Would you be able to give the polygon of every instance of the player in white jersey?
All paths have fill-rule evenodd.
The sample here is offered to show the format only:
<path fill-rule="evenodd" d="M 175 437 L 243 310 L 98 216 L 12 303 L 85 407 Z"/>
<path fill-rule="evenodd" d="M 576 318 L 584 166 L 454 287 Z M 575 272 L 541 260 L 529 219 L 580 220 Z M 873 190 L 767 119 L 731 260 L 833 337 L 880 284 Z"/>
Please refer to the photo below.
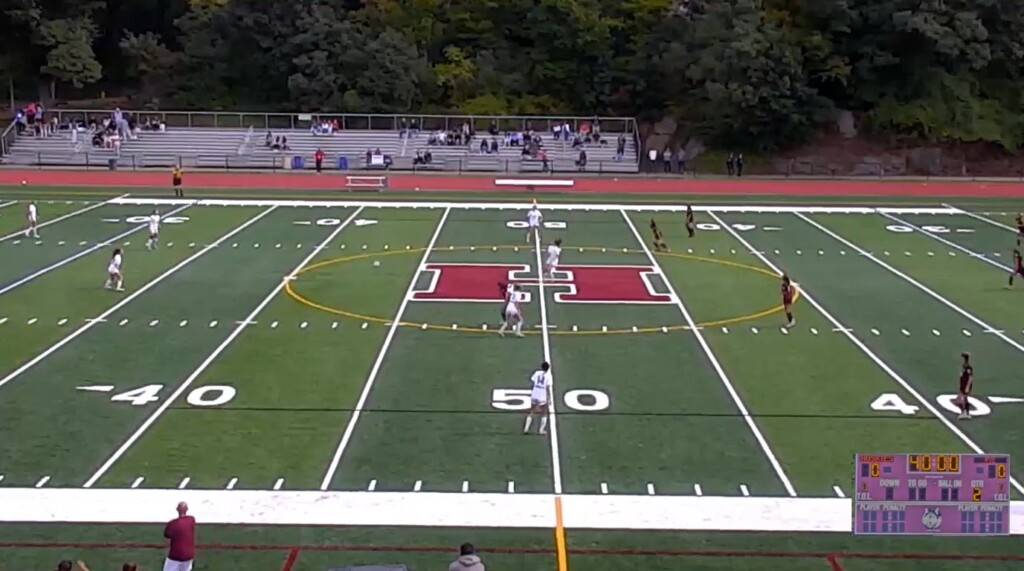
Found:
<path fill-rule="evenodd" d="M 148 224 L 150 237 L 149 238 L 146 245 L 148 250 L 153 250 L 158 246 L 159 234 L 159 228 L 161 219 L 159 214 L 155 209 L 148 218 Z"/>
<path fill-rule="evenodd" d="M 559 263 L 562 242 L 561 239 L 556 239 L 554 243 L 548 246 L 547 251 L 547 258 L 545 262 L 545 272 L 549 279 L 553 279 L 555 270 Z"/>
<path fill-rule="evenodd" d="M 531 375 L 530 381 L 531 385 L 530 389 L 531 393 L 531 408 L 526 417 L 523 434 L 528 434 L 534 416 L 540 416 L 540 420 L 538 434 L 546 434 L 547 422 L 548 391 L 552 383 L 552 376 L 550 370 L 550 364 L 547 362 L 543 362 L 540 368 Z"/>
<path fill-rule="evenodd" d="M 108 279 L 104 287 L 107 289 L 113 288 L 117 291 L 124 291 L 123 285 L 122 264 L 123 257 L 121 248 L 116 248 L 108 265 Z"/>
<path fill-rule="evenodd" d="M 531 209 L 527 213 L 527 222 L 528 226 L 525 239 L 527 244 L 532 243 L 534 232 L 540 233 L 543 217 L 543 216 L 535 200 Z"/>
<path fill-rule="evenodd" d="M 27 223 L 27 227 L 24 233 L 25 237 L 30 237 L 39 238 L 39 235 L 37 227 L 38 221 L 38 211 L 36 203 L 33 201 L 28 204 L 26 213 Z"/>
<path fill-rule="evenodd" d="M 517 337 L 523 337 L 522 328 L 523 322 L 520 307 L 523 297 L 520 285 L 514 285 L 511 293 L 507 296 L 505 308 L 503 314 L 503 319 L 498 332 L 500 336 L 504 337 L 505 332 L 510 324 L 514 332 Z"/>

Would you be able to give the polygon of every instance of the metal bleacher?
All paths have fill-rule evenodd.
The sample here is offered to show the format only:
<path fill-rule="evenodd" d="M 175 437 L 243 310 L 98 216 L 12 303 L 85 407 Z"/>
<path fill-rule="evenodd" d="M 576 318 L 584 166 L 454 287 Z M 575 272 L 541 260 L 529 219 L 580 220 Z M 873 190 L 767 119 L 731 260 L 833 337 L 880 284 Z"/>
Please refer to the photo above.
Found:
<path fill-rule="evenodd" d="M 379 151 L 387 157 L 389 170 L 423 170 L 497 172 L 541 172 L 544 166 L 540 160 L 521 157 L 521 147 L 505 146 L 503 134 L 493 138 L 487 131 L 492 122 L 503 132 L 534 129 L 540 137 L 552 172 L 576 172 L 579 150 L 553 137 L 551 127 L 566 120 L 573 128 L 593 118 L 521 117 L 469 117 L 409 116 L 407 125 L 417 124 L 419 131 L 402 130 L 399 116 L 360 116 L 340 115 L 205 113 L 140 112 L 137 116 L 166 123 L 163 131 L 144 130 L 121 143 L 119 151 L 92 147 L 88 134 L 81 133 L 74 142 L 66 126 L 69 121 L 107 116 L 105 111 L 51 110 L 63 128 L 50 136 L 17 135 L 10 127 L 3 135 L 3 164 L 42 166 L 78 166 L 129 169 L 169 167 L 176 164 L 199 169 L 260 169 L 313 168 L 313 155 L 319 148 L 325 154 L 324 169 L 373 169 L 365 159 L 367 151 Z M 638 171 L 636 124 L 633 119 L 599 118 L 603 143 L 586 144 L 587 172 L 634 173 Z M 468 145 L 429 145 L 429 134 L 437 130 L 457 129 L 468 122 L 478 130 Z M 341 127 L 331 135 L 314 134 L 310 129 L 311 121 L 338 120 Z M 268 132 L 274 138 L 287 136 L 287 150 L 273 150 L 264 146 Z M 480 140 L 498 140 L 498 153 L 488 154 L 480 152 Z M 413 164 L 417 151 L 433 155 L 430 165 Z M 616 142 L 624 134 L 627 146 L 621 160 L 616 159 Z"/>

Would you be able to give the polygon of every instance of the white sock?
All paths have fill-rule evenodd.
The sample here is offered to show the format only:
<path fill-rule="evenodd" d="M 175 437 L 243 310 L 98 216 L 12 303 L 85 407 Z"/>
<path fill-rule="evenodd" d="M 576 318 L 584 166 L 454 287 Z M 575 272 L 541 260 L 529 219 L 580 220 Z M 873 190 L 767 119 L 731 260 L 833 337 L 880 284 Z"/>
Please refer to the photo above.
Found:
<path fill-rule="evenodd" d="M 116 289 L 123 289 L 123 279 L 118 279 L 116 283 Z"/>
<path fill-rule="evenodd" d="M 110 279 L 108 279 L 105 283 L 104 287 L 110 289 L 108 288 L 112 287 L 112 283 Z"/>
<path fill-rule="evenodd" d="M 499 332 L 502 333 L 505 331 L 506 331 L 508 323 L 504 321 L 500 324 Z"/>
<path fill-rule="evenodd" d="M 519 322 L 515 324 L 513 328 L 516 333 L 520 333 L 522 328 L 522 322 Z"/>
<path fill-rule="evenodd" d="M 534 418 L 530 415 L 527 415 L 525 422 L 523 433 L 524 431 L 524 433 L 528 432 L 532 423 L 532 418 Z"/>
<path fill-rule="evenodd" d="M 546 431 L 547 424 L 548 420 L 548 416 L 542 416 L 540 420 L 539 431 L 540 432 L 542 433 Z"/>

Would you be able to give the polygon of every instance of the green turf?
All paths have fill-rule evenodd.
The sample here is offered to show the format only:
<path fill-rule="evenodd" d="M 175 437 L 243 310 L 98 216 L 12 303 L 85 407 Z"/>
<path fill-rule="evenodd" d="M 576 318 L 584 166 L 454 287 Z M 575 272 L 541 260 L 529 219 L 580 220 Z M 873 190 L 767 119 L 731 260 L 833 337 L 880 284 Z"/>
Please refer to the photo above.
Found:
<path fill-rule="evenodd" d="M 109 246 L 63 264 L 82 249 L 130 229 L 123 218 L 147 213 L 146 207 L 107 205 L 44 228 L 42 241 L 0 242 L 0 286 L 56 264 L 61 265 L 0 296 L 0 374 L 5 376 L 81 327 L 88 329 L 0 387 L 0 486 L 31 487 L 48 475 L 47 487 L 78 487 L 93 478 L 101 488 L 175 488 L 187 477 L 189 489 L 310 490 L 412 491 L 517 493 L 564 491 L 568 494 L 786 496 L 786 481 L 801 498 L 853 494 L 852 459 L 857 452 L 968 451 L 970 446 L 1019 456 L 1024 442 L 1015 403 L 995 404 L 990 396 L 1020 397 L 1014 374 L 1024 341 L 1014 292 L 1003 290 L 1006 272 L 924 234 L 886 228 L 906 221 L 967 249 L 1008 265 L 1013 232 L 964 215 L 899 214 L 899 222 L 874 214 L 698 213 L 704 228 L 689 240 L 680 214 L 656 214 L 673 252 L 648 253 L 650 214 L 594 210 L 546 211 L 546 219 L 567 224 L 544 232 L 544 242 L 563 238 L 563 266 L 651 266 L 654 292 L 677 291 L 683 304 L 562 304 L 556 296 L 572 294 L 564 284 L 545 283 L 544 333 L 537 286 L 528 286 L 525 339 L 495 335 L 500 303 L 402 301 L 408 289 L 427 289 L 431 276 L 415 272 L 420 263 L 506 264 L 535 277 L 537 257 L 521 230 L 508 227 L 522 212 L 496 209 L 368 208 L 325 243 L 357 207 L 190 206 L 185 223 L 163 225 L 164 248 L 148 253 L 143 230 L 123 238 L 128 291 L 118 295 L 99 288 Z M 830 569 L 829 552 L 844 569 L 1010 569 L 1009 561 L 880 559 L 870 554 L 1021 554 L 1014 539 L 857 538 L 845 534 L 587 531 L 568 530 L 571 569 Z M 196 569 L 282 568 L 292 546 L 302 546 L 292 569 L 323 569 L 337 564 L 403 561 L 415 569 L 444 568 L 457 544 L 467 539 L 480 543 L 492 568 L 554 568 L 554 538 L 551 529 L 204 527 L 200 541 L 232 544 L 203 552 Z M 0 569 L 47 565 L 71 553 L 102 569 L 129 557 L 155 566 L 162 555 L 155 547 L 17 547 L 3 541 L 161 542 L 155 526 L 0 526 Z M 554 363 L 556 422 L 549 437 L 520 435 L 524 413 L 501 409 L 502 391 L 525 389 L 529 373 L 547 357 Z M 977 373 L 977 396 L 991 411 L 959 424 L 948 408 L 962 350 L 972 351 Z M 797 327 L 784 331 L 775 272 L 747 246 L 787 273 L 859 342 L 855 344 L 804 297 L 795 304 Z M 1006 201 L 956 203 L 1012 226 L 1013 205 Z M 88 321 L 176 267 L 163 280 L 93 325 Z M 118 393 L 157 384 L 152 401 L 132 404 Z M 912 413 L 876 409 L 884 394 L 918 409 Z M 252 224 L 184 265 L 179 264 L 248 221 Z M 909 282 L 910 277 L 956 306 L 950 308 Z M 604 410 L 587 410 L 594 393 L 609 400 Z M 305 270 L 282 291 L 282 280 L 305 261 Z M 109 393 L 75 390 L 92 385 L 114 385 Z M 869 251 L 904 277 L 856 251 Z M 618 272 L 596 287 L 617 287 Z M 971 316 L 1004 332 L 987 333 Z M 0 231 L 5 218 L 17 205 L 0 209 Z M 740 236 L 712 226 L 722 220 Z M 688 330 L 684 310 L 701 329 Z M 916 400 L 915 391 L 945 422 Z M 521 200 L 522 194 L 486 197 Z"/>

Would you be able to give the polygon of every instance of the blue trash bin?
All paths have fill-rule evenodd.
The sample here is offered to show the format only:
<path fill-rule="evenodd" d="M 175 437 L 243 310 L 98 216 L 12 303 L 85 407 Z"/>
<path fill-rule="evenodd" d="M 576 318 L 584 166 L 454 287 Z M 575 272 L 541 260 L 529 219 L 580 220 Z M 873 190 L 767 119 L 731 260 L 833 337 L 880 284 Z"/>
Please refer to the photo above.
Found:
<path fill-rule="evenodd" d="M 300 170 L 304 168 L 304 158 L 301 156 L 292 156 L 292 170 Z"/>
<path fill-rule="evenodd" d="M 347 170 L 348 168 L 348 164 L 347 157 L 343 156 L 339 156 L 338 159 L 338 169 L 341 170 Z"/>

